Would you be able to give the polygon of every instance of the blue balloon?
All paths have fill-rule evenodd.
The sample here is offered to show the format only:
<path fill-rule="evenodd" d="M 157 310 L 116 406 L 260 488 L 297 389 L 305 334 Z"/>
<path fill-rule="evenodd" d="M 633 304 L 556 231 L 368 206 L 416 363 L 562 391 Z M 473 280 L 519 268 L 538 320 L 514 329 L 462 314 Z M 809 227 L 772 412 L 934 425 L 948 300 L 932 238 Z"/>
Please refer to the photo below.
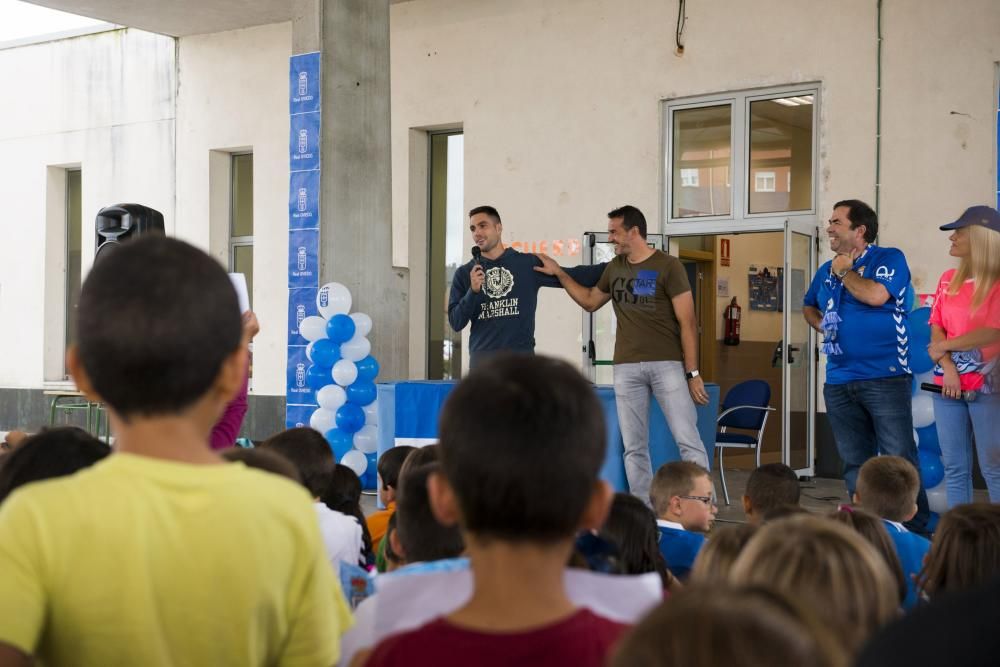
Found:
<path fill-rule="evenodd" d="M 354 322 L 347 314 L 337 314 L 328 320 L 326 329 L 328 338 L 334 342 L 339 344 L 350 340 L 354 335 L 356 326 Z"/>
<path fill-rule="evenodd" d="M 335 427 L 326 432 L 325 437 L 333 452 L 335 461 L 339 461 L 353 446 L 353 435 Z"/>
<path fill-rule="evenodd" d="M 361 479 L 363 490 L 375 490 L 377 486 L 377 473 L 374 469 L 373 464 L 370 463 L 368 468 Z"/>
<path fill-rule="evenodd" d="M 377 393 L 375 385 L 369 381 L 363 381 L 359 379 L 347 387 L 346 392 L 348 402 L 361 406 L 365 406 L 370 404 L 376 399 Z"/>
<path fill-rule="evenodd" d="M 930 359 L 926 349 L 930 342 L 931 337 L 929 324 L 930 308 L 924 307 L 914 310 L 909 314 L 908 319 L 910 366 L 913 373 L 924 373 L 934 368 L 934 362 Z"/>
<path fill-rule="evenodd" d="M 378 362 L 373 356 L 369 355 L 357 362 L 356 365 L 358 372 L 358 381 L 374 381 L 378 374 L 380 369 Z"/>
<path fill-rule="evenodd" d="M 368 461 L 368 466 L 367 470 L 372 471 L 377 471 L 378 451 L 365 454 Z"/>
<path fill-rule="evenodd" d="M 941 452 L 936 425 L 932 424 L 931 425 L 917 429 L 916 428 L 919 440 L 919 450 L 929 452 L 934 454 L 940 456 Z"/>
<path fill-rule="evenodd" d="M 313 343 L 312 358 L 314 364 L 326 369 L 331 369 L 334 364 L 341 358 L 340 347 L 338 344 L 328 338 L 318 340 Z"/>
<path fill-rule="evenodd" d="M 944 478 L 944 470 L 940 455 L 921 448 L 918 452 L 920 466 L 921 478 L 924 488 L 929 489 L 936 487 Z"/>
<path fill-rule="evenodd" d="M 365 417 L 363 409 L 358 405 L 351 403 L 346 403 L 337 410 L 335 418 L 336 422 L 338 428 L 346 433 L 353 434 L 359 430 L 365 423 Z"/>
<path fill-rule="evenodd" d="M 306 373 L 306 383 L 314 390 L 318 390 L 325 386 L 333 383 L 330 369 L 314 364 L 309 367 Z"/>

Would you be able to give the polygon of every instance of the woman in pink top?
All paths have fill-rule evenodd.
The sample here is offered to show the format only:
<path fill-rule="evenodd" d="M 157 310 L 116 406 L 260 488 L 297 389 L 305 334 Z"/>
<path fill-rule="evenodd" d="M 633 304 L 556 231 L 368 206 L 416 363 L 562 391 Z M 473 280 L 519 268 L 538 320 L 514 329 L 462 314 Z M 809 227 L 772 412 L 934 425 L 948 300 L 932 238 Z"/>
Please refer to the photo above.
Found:
<path fill-rule="evenodd" d="M 237 395 L 226 407 L 222 416 L 213 428 L 210 437 L 210 445 L 213 450 L 225 449 L 233 446 L 240 432 L 244 418 L 248 408 L 247 396 L 248 392 L 249 366 L 241 390 Z M 251 341 L 260 330 L 259 323 L 253 311 L 247 310 L 242 317 L 243 321 L 244 333 Z"/>
<path fill-rule="evenodd" d="M 979 461 L 992 502 L 1000 502 L 1000 324 L 1000 212 L 988 206 L 973 206 L 956 221 L 942 226 L 941 230 L 952 230 L 950 254 L 960 259 L 959 267 L 945 272 L 940 279 L 930 319 L 932 343 L 927 347 L 932 360 L 936 360 L 935 382 L 942 386 L 942 394 L 935 397 L 934 412 L 944 465 L 948 507 L 972 502 L 972 452 L 974 435 Z"/>

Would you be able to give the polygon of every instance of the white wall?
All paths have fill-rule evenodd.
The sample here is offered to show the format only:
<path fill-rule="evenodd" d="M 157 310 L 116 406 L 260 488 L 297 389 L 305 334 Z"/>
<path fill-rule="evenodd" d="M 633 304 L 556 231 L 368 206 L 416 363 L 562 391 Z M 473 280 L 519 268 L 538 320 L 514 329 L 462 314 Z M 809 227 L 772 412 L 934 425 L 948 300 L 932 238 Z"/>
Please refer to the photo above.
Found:
<path fill-rule="evenodd" d="M 83 274 L 89 269 L 94 251 L 94 217 L 101 207 L 120 202 L 140 202 L 162 211 L 169 229 L 174 218 L 174 41 L 170 38 L 134 30 L 119 30 L 0 50 L 0 235 L 0 367 L 0 385 L 7 387 L 37 387 L 61 374 L 64 336 L 65 248 L 65 191 L 58 182 L 63 166 L 82 168 Z"/>
<path fill-rule="evenodd" d="M 826 0 L 688 3 L 685 56 L 673 54 L 677 3 L 646 0 L 421 0 L 392 5 L 393 240 L 394 264 L 409 265 L 410 128 L 460 124 L 465 130 L 466 206 L 491 202 L 503 213 L 507 241 L 579 237 L 583 231 L 604 229 L 606 211 L 627 201 L 643 208 L 655 232 L 661 212 L 661 100 L 807 81 L 821 83 L 817 182 L 819 219 L 823 221 L 835 200 L 858 197 L 874 203 L 876 111 L 876 3 L 871 0 Z M 1000 3 L 985 0 L 963 3 L 886 2 L 883 85 L 882 244 L 900 246 L 910 257 L 918 290 L 929 290 L 948 262 L 933 226 L 972 203 L 991 202 L 996 182 L 994 64 L 1000 57 Z M 578 361 L 579 312 L 567 297 L 551 289 L 540 296 L 537 326 L 538 350 Z"/>
<path fill-rule="evenodd" d="M 252 149 L 254 156 L 254 309 L 263 328 L 254 343 L 254 394 L 285 395 L 288 217 L 288 110 L 287 101 L 288 59 L 291 54 L 291 24 L 286 23 L 178 39 L 177 150 L 177 236 L 203 247 L 225 264 L 228 260 L 228 152 Z"/>

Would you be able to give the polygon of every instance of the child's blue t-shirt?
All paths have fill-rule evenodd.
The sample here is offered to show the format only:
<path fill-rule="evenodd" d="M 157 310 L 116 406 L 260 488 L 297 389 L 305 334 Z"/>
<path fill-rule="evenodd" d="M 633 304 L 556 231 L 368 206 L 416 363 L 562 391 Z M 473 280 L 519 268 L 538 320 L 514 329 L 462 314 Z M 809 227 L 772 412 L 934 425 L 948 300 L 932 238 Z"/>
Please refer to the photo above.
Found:
<path fill-rule="evenodd" d="M 907 316 L 913 299 L 910 287 L 910 273 L 904 254 L 897 249 L 869 245 L 865 253 L 855 260 L 853 269 L 863 277 L 884 285 L 890 298 L 881 306 L 870 306 L 856 299 L 830 271 L 832 261 L 825 262 L 816 273 L 804 298 L 804 305 L 816 308 L 823 314 L 835 309 L 840 319 L 835 339 L 842 353 L 828 355 L 826 383 L 833 385 L 909 374 L 909 334 Z"/>
<path fill-rule="evenodd" d="M 921 571 L 925 557 L 930 547 L 930 541 L 923 537 L 909 531 L 905 528 L 893 522 L 882 519 L 885 527 L 895 546 L 907 585 L 907 593 L 902 608 L 909 610 L 916 606 L 918 599 L 915 581 L 915 576 Z"/>
<path fill-rule="evenodd" d="M 659 548 L 671 573 L 683 582 L 687 579 L 696 557 L 705 541 L 705 537 L 699 533 L 671 527 L 658 523 L 659 536 Z"/>

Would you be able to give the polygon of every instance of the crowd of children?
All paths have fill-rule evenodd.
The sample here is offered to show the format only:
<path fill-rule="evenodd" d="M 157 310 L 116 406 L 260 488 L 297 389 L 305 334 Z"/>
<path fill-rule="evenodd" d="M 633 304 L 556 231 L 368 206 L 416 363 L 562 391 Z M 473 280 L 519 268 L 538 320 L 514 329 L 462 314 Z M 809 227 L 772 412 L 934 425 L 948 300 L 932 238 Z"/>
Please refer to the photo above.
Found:
<path fill-rule="evenodd" d="M 871 459 L 860 469 L 854 501 L 825 516 L 801 509 L 795 472 L 781 464 L 764 464 L 751 474 L 742 501 L 747 523 L 717 527 L 714 483 L 708 470 L 691 462 L 670 462 L 655 473 L 648 499 L 615 493 L 598 475 L 606 454 L 603 412 L 589 383 L 567 363 L 543 357 L 505 357 L 483 363 L 454 389 L 441 414 L 438 445 L 391 448 L 378 461 L 379 493 L 386 510 L 363 516 L 358 475 L 336 462 L 322 435 L 308 428 L 284 430 L 254 448 L 213 452 L 208 445 L 211 428 L 243 383 L 247 340 L 228 278 L 210 257 L 183 242 L 158 237 L 138 240 L 93 268 L 81 293 L 79 335 L 68 362 L 80 390 L 105 402 L 116 437 L 115 452 L 78 428 L 47 429 L 25 439 L 0 459 L 0 666 L 32 663 L 88 665 L 543 665 L 686 666 L 994 664 L 998 642 L 991 631 L 1000 614 L 1000 505 L 962 504 L 943 515 L 931 542 L 902 526 L 915 512 L 920 477 L 908 460 L 887 456 Z M 931 642 L 946 633 L 960 644 L 950 656 Z"/>

